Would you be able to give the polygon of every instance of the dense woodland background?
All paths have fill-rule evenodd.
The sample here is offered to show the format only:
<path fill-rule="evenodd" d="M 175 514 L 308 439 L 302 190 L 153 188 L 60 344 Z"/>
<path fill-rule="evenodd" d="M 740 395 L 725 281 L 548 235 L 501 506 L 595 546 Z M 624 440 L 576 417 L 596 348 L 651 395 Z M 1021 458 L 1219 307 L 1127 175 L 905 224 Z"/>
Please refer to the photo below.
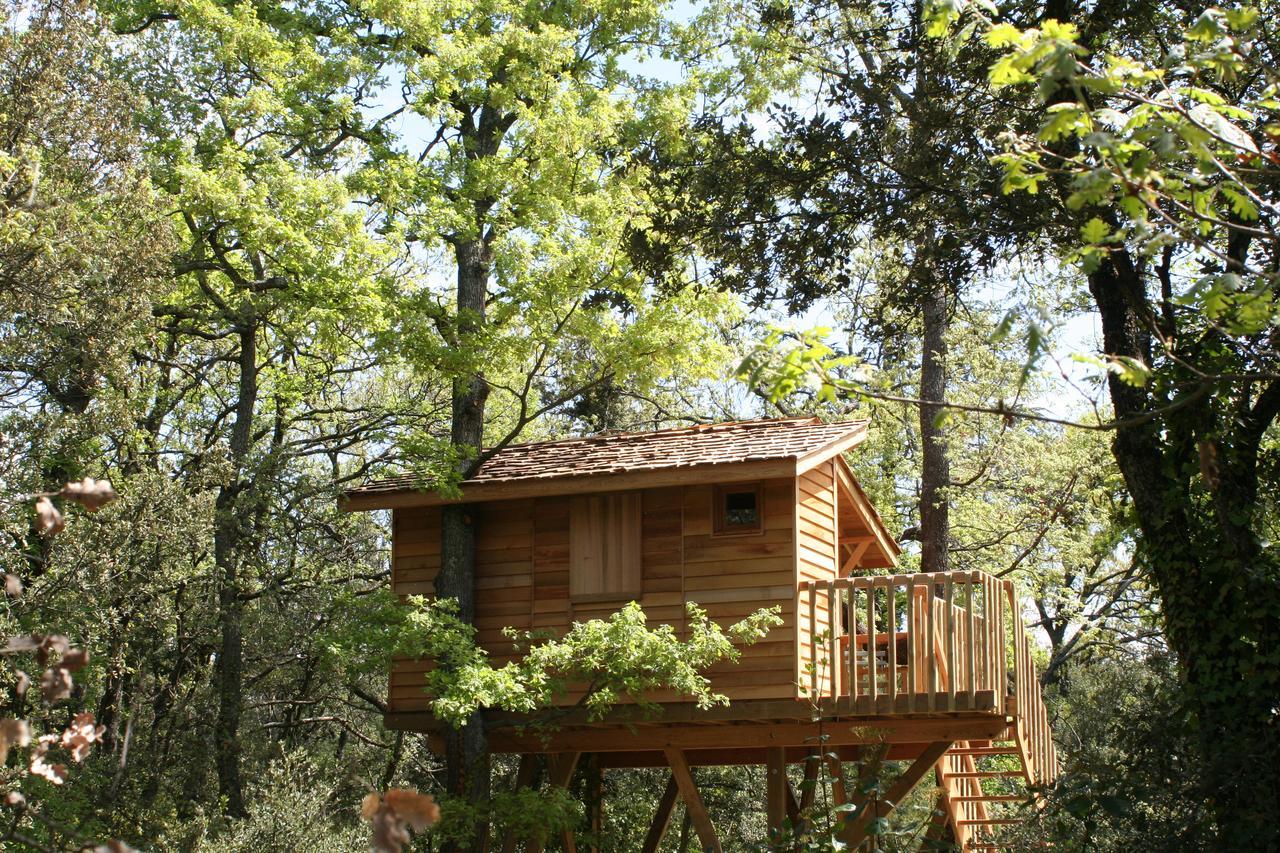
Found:
<path fill-rule="evenodd" d="M 1015 580 L 1036 623 L 1040 669 L 1066 774 L 1025 833 L 1027 846 L 1067 850 L 1279 850 L 1280 581 L 1275 548 L 1280 356 L 1277 352 L 1277 4 L 1263 2 L 1218 13 L 1193 2 L 1002 3 L 725 0 L 673 5 L 656 0 L 102 0 L 3 0 L 0 10 L 0 465 L 6 636 L 57 633 L 90 654 L 67 697 L 20 686 L 49 653 L 11 640 L 0 679 L 6 716 L 56 734 L 88 710 L 103 732 L 58 785 L 15 746 L 0 777 L 11 796 L 0 809 L 5 848 L 66 849 L 115 837 L 142 849 L 343 851 L 368 848 L 361 798 L 396 785 L 440 795 L 445 817 L 414 849 L 445 846 L 454 780 L 421 738 L 381 728 L 387 647 L 404 620 L 387 594 L 387 518 L 336 511 L 338 493 L 382 472 L 414 470 L 433 483 L 463 476 L 482 448 L 567 435 L 791 413 L 874 418 L 872 437 L 850 461 L 916 569 L 980 569 Z M 761 778 L 752 770 L 701 770 L 704 797 L 728 846 L 746 851 L 764 845 Z M 656 771 L 607 772 L 602 850 L 636 850 L 664 781 Z M 55 496 L 67 528 L 53 537 L 33 498 L 85 477 L 110 480 L 120 498 L 96 512 Z M 929 802 L 900 810 L 882 849 L 918 849 Z M 665 850 L 696 846 L 679 814 Z M 581 806 L 547 801 L 546 814 L 578 820 Z M 499 802 L 511 771 L 497 760 L 492 791 Z M 4 751 L 21 740 L 0 725 Z"/>

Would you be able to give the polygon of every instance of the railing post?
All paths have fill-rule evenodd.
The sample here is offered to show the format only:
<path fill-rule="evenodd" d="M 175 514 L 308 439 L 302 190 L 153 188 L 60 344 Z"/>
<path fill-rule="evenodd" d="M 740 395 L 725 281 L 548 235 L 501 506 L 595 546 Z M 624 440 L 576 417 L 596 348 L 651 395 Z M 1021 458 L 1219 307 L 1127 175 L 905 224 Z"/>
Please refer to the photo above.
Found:
<path fill-rule="evenodd" d="M 838 701 L 841 694 L 840 676 L 843 664 L 842 657 L 840 653 L 840 637 L 843 629 L 842 624 L 842 614 L 835 580 L 826 580 L 826 587 L 828 602 L 829 641 L 828 645 L 830 650 L 830 693 L 833 704 Z"/>
<path fill-rule="evenodd" d="M 819 672 L 816 641 L 817 633 L 816 605 L 817 591 L 817 582 L 806 582 L 806 587 L 808 591 L 808 627 L 810 682 L 810 696 L 815 702 L 821 699 L 820 693 Z"/>

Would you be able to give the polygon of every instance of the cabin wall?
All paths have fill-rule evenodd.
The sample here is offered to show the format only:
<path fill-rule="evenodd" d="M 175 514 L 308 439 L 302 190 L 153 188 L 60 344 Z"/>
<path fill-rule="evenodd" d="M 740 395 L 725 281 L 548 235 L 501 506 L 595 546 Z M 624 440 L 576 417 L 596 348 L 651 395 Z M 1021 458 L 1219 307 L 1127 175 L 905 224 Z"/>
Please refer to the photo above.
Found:
<path fill-rule="evenodd" d="M 796 495 L 794 479 L 764 481 L 761 532 L 715 535 L 712 531 L 712 484 L 645 489 L 641 494 L 641 604 L 651 625 L 669 624 L 684 634 L 686 601 L 696 602 L 706 610 L 710 619 L 725 627 L 763 607 L 780 606 L 784 624 L 772 630 L 764 641 L 744 650 L 739 664 L 720 663 L 710 671 L 714 689 L 734 699 L 794 698 L 796 677 L 795 554 Z M 513 647 L 501 632 L 504 626 L 566 632 L 574 621 L 609 617 L 626 601 L 571 601 L 569 589 L 570 497 L 557 496 L 477 505 L 476 620 L 477 638 L 499 664 L 509 658 Z M 392 588 L 397 595 L 431 595 L 440 552 L 440 508 L 396 509 L 393 514 Z M 399 661 L 392 672 L 389 710 L 395 712 L 424 711 L 428 701 L 421 688 L 426 661 Z M 673 695 L 651 697 L 659 701 L 679 700 Z"/>
<path fill-rule="evenodd" d="M 838 507 L 833 462 L 825 462 L 806 472 L 795 480 L 797 582 L 833 580 L 837 575 L 837 553 Z M 830 695 L 832 674 L 829 665 L 811 669 L 815 654 L 819 661 L 829 661 L 831 656 L 814 647 L 824 643 L 824 634 L 830 637 L 831 619 L 826 596 L 807 596 L 805 606 L 814 605 L 812 620 L 808 612 L 800 614 L 795 656 L 800 683 L 805 691 L 811 690 L 815 678 L 820 695 Z"/>

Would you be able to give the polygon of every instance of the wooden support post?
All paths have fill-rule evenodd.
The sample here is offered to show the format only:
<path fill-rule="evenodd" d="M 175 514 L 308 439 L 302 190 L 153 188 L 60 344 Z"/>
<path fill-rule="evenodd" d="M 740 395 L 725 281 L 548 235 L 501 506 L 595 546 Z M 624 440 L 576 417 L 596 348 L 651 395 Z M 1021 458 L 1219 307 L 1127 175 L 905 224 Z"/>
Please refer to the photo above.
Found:
<path fill-rule="evenodd" d="M 674 776 L 672 774 L 668 779 L 666 787 L 658 805 L 657 809 L 646 836 L 642 849 L 642 853 L 656 853 L 668 828 L 675 803 L 679 795 L 679 789 Z"/>
<path fill-rule="evenodd" d="M 910 792 L 929 770 L 933 768 L 951 746 L 952 741 L 940 741 L 929 744 L 921 754 L 893 784 L 881 800 L 878 808 L 867 808 L 855 819 L 846 823 L 841 832 L 841 839 L 851 848 L 855 848 L 867 838 L 867 829 L 873 819 L 887 817 Z"/>
<path fill-rule="evenodd" d="M 787 814 L 787 785 L 785 748 L 771 747 L 766 750 L 766 799 L 767 833 L 772 835 L 780 831 Z"/>
<path fill-rule="evenodd" d="M 522 753 L 520 757 L 515 781 L 512 791 L 516 792 L 532 786 L 537 757 L 534 753 Z M 509 829 L 505 832 L 501 849 L 502 853 L 515 853 L 517 839 L 513 830 Z"/>
<path fill-rule="evenodd" d="M 787 817 L 793 829 L 798 831 L 801 819 L 800 812 L 800 807 L 797 801 L 793 787 L 788 776 L 786 779 L 786 811 Z"/>
<path fill-rule="evenodd" d="M 567 788 L 577 766 L 580 753 L 576 752 L 567 752 L 551 757 L 550 761 L 549 782 L 550 787 Z M 545 845 L 545 834 L 541 834 L 529 840 L 526 847 L 526 853 L 541 853 Z M 568 853 L 577 853 L 572 830 L 565 830 L 562 834 L 562 840 Z"/>
<path fill-rule="evenodd" d="M 828 752 L 825 759 L 827 766 L 828 774 L 831 779 L 833 799 L 835 805 L 843 805 L 849 803 L 842 763 L 838 755 L 834 752 Z"/>
<path fill-rule="evenodd" d="M 597 754 L 591 754 L 588 759 L 585 783 L 585 794 L 588 822 L 588 829 L 591 839 L 589 849 L 590 853 L 600 853 L 600 840 L 603 834 L 603 775 Z"/>
<path fill-rule="evenodd" d="M 819 769 L 821 761 L 819 753 L 811 750 L 805 761 L 800 803 L 800 811 L 804 812 L 812 807 L 819 782 Z"/>
<path fill-rule="evenodd" d="M 682 750 L 667 747 L 664 751 L 687 811 L 691 818 L 703 850 L 715 853 L 722 853 L 722 848 L 696 786 L 687 761 Z"/>

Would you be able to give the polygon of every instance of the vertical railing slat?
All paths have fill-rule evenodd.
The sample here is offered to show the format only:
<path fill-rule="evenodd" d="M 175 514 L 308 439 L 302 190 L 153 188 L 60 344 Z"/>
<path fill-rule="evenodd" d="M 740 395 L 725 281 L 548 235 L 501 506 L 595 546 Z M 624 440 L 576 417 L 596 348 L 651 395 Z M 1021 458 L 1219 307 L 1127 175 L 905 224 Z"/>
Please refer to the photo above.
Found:
<path fill-rule="evenodd" d="M 868 629 L 867 652 L 868 684 L 868 691 L 871 713 L 876 714 L 878 698 L 878 670 L 876 650 L 876 640 L 877 630 L 875 614 L 875 587 L 874 580 L 867 585 L 867 603 Z"/>
<path fill-rule="evenodd" d="M 855 580 L 849 587 L 850 606 L 850 627 L 849 658 L 851 671 L 850 686 L 850 702 L 849 709 L 851 714 L 856 711 L 856 702 L 858 695 L 859 681 L 857 657 L 858 653 L 857 640 L 858 602 L 857 598 L 858 586 Z"/>
<path fill-rule="evenodd" d="M 918 604 L 918 575 L 911 577 L 908 588 L 907 608 L 908 669 L 906 682 L 907 696 L 907 713 L 915 713 L 915 695 L 917 691 L 918 662 L 918 653 L 916 635 L 918 620 L 917 616 Z"/>
<path fill-rule="evenodd" d="M 897 581 L 896 577 L 885 582 L 886 594 L 888 645 L 887 653 L 889 677 L 888 684 L 888 691 L 889 713 L 894 713 L 896 709 L 897 689 L 897 618 L 896 603 Z"/>
<path fill-rule="evenodd" d="M 946 578 L 944 596 L 946 619 L 946 638 L 945 642 L 946 650 L 947 694 L 947 707 L 948 711 L 954 711 L 956 706 L 956 692 L 957 676 L 955 662 L 954 587 L 952 576 L 949 572 Z"/>
<path fill-rule="evenodd" d="M 808 627 L 810 682 L 810 697 L 815 700 L 820 698 L 818 680 L 819 676 L 816 649 L 817 621 L 816 616 L 816 601 L 817 595 L 816 582 L 807 582 L 808 592 L 808 612 L 809 616 Z"/>
<path fill-rule="evenodd" d="M 840 640 L 842 632 L 842 610 L 840 606 L 838 591 L 834 580 L 826 580 L 826 588 L 829 608 L 828 619 L 830 627 L 829 634 L 830 661 L 829 666 L 831 682 L 831 689 L 830 694 L 833 704 L 838 700 L 841 694 L 841 687 L 840 680 L 842 665 L 840 650 Z"/>
<path fill-rule="evenodd" d="M 937 673 L 936 620 L 936 608 L 933 601 L 934 591 L 934 584 L 932 578 L 927 589 L 925 613 L 926 617 L 926 627 L 925 644 L 927 707 L 930 712 L 937 710 L 936 705 Z"/>

